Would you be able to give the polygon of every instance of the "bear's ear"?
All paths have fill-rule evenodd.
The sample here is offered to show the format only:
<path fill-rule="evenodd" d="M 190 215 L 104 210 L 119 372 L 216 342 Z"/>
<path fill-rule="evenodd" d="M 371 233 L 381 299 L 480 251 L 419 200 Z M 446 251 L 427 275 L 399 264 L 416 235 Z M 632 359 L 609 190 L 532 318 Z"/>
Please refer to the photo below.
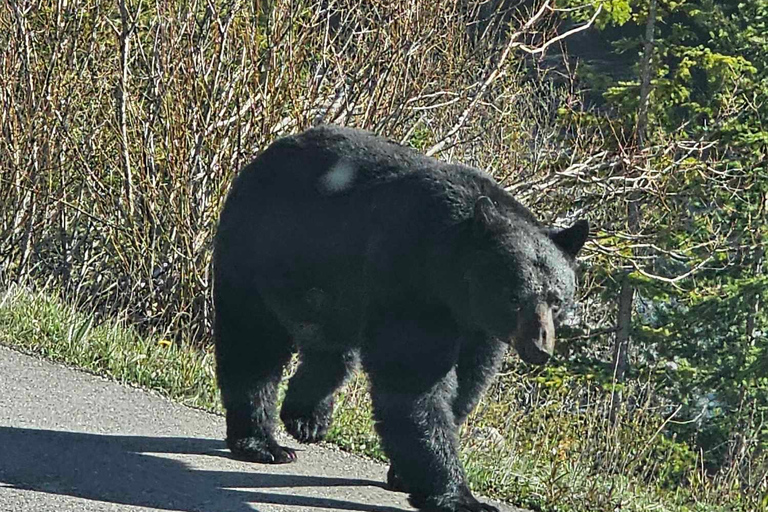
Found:
<path fill-rule="evenodd" d="M 480 196 L 476 201 L 474 209 L 474 224 L 476 229 L 480 232 L 496 231 L 503 226 L 503 220 L 494 203 L 488 196 Z"/>
<path fill-rule="evenodd" d="M 585 220 L 579 220 L 572 226 L 563 230 L 551 233 L 550 237 L 557 246 L 570 256 L 575 257 L 584 245 L 589 235 L 589 223 Z"/>

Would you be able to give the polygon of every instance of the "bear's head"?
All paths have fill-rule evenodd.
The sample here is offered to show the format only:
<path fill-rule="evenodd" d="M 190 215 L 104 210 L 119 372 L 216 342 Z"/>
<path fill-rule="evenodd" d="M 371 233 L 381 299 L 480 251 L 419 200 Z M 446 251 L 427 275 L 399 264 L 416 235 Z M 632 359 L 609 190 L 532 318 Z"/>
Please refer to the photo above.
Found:
<path fill-rule="evenodd" d="M 555 345 L 555 326 L 562 314 L 573 302 L 576 284 L 575 258 L 588 237 L 589 226 L 586 221 L 579 221 L 569 228 L 557 231 L 547 230 L 523 218 L 517 213 L 505 211 L 485 195 L 476 201 L 472 223 L 473 248 L 469 266 L 464 276 L 468 284 L 470 314 L 476 327 L 513 344 L 521 358 L 528 363 L 544 364 L 553 353 Z"/>

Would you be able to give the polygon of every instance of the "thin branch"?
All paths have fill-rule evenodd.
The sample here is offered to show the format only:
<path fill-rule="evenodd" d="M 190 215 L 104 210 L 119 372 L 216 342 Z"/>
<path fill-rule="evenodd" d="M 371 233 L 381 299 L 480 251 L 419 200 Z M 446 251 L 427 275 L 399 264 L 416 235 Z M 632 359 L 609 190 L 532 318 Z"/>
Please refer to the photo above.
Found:
<path fill-rule="evenodd" d="M 517 44 L 517 47 L 530 54 L 537 54 L 542 53 L 551 45 L 572 35 L 588 29 L 593 25 L 595 20 L 602 10 L 603 4 L 601 3 L 589 21 L 585 24 L 570 30 L 548 41 L 538 48 L 532 48 L 521 43 Z"/>
<path fill-rule="evenodd" d="M 617 328 L 615 327 L 611 327 L 609 328 L 592 330 L 585 334 L 563 338 L 562 337 L 562 341 L 572 341 L 579 340 L 590 339 L 608 334 L 612 334 L 616 332 Z"/>
<path fill-rule="evenodd" d="M 710 256 L 703 260 L 689 271 L 673 278 L 669 278 L 650 273 L 645 271 L 632 259 L 629 260 L 630 263 L 637 272 L 643 276 L 650 279 L 663 282 L 677 286 L 676 283 L 689 277 L 695 274 L 714 258 L 711 254 Z"/>
<path fill-rule="evenodd" d="M 120 53 L 120 63 L 121 73 L 116 92 L 116 105 L 122 148 L 121 154 L 124 178 L 124 186 L 126 197 L 128 215 L 132 218 L 134 210 L 132 169 L 128 147 L 127 110 L 128 78 L 128 62 L 130 51 L 130 39 L 135 27 L 135 23 L 131 27 L 129 15 L 125 0 L 118 0 L 121 20 L 121 28 L 118 35 L 118 41 Z"/>

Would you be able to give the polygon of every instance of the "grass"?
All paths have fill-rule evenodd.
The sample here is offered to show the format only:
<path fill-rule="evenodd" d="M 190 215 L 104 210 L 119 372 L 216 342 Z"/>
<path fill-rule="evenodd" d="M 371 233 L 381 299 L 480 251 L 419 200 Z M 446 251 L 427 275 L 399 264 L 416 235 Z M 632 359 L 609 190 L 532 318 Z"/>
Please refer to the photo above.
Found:
<path fill-rule="evenodd" d="M 691 487 L 707 485 L 690 474 L 673 475 L 675 483 L 688 482 L 686 487 L 665 486 L 658 469 L 671 465 L 675 451 L 659 433 L 662 419 L 648 408 L 639 408 L 616 428 L 608 426 L 605 417 L 606 404 L 599 395 L 567 386 L 532 387 L 522 382 L 515 366 L 511 364 L 494 385 L 462 431 L 462 456 L 470 482 L 477 492 L 536 510 L 559 511 L 630 510 L 710 511 L 733 510 L 737 507 L 692 500 Z M 213 352 L 171 343 L 165 339 L 141 337 L 119 320 L 96 325 L 90 316 L 77 311 L 46 294 L 32 292 L 15 285 L 0 295 L 0 344 L 74 366 L 121 382 L 153 390 L 186 405 L 221 413 L 215 381 Z M 372 426 L 365 376 L 356 376 L 338 396 L 334 422 L 328 440 L 347 451 L 385 460 Z M 746 504 L 738 509 L 757 510 L 758 502 L 745 497 Z"/>
<path fill-rule="evenodd" d="M 119 321 L 95 325 L 92 318 L 65 305 L 48 295 L 31 293 L 20 287 L 14 286 L 0 295 L 0 343 L 27 353 L 36 354 L 54 361 L 65 363 L 120 382 L 156 391 L 183 404 L 216 412 L 221 412 L 215 381 L 215 364 L 212 352 L 197 350 L 187 346 L 180 346 L 163 339 L 143 338 Z"/>

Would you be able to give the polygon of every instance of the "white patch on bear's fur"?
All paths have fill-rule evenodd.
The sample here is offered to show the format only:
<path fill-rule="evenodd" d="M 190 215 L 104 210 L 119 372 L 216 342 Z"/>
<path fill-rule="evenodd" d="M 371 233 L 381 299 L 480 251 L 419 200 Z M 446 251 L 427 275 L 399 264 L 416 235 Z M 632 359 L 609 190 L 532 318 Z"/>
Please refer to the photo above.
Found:
<path fill-rule="evenodd" d="M 328 172 L 323 175 L 320 180 L 321 186 L 326 192 L 335 193 L 340 192 L 349 188 L 354 180 L 356 169 L 352 163 L 344 159 L 341 159 L 330 168 Z"/>

